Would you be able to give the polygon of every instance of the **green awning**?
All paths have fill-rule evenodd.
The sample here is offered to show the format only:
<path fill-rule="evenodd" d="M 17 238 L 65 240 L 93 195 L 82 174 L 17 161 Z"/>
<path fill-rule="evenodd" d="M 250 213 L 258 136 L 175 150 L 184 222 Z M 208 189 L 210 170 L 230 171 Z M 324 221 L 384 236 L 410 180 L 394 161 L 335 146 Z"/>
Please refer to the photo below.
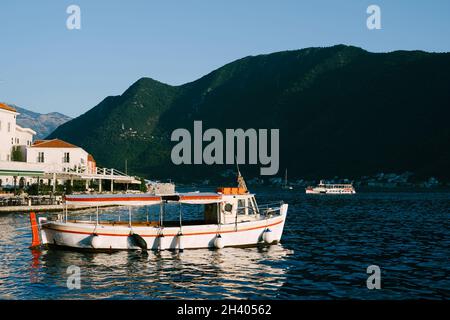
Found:
<path fill-rule="evenodd" d="M 37 171 L 19 170 L 0 170 L 0 176 L 23 176 L 34 177 L 43 176 L 45 172 L 41 171 Z"/>

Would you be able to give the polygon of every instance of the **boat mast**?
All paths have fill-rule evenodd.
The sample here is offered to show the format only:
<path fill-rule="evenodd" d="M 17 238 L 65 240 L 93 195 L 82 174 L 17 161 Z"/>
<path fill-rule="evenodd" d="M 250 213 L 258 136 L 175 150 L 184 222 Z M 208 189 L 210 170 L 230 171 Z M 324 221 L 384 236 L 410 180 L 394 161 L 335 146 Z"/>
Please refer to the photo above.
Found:
<path fill-rule="evenodd" d="M 239 189 L 240 188 L 243 188 L 248 194 L 248 190 L 244 179 L 240 172 L 239 167 L 239 165 L 237 161 L 237 159 L 235 156 L 237 169 L 238 174 L 237 179 Z"/>

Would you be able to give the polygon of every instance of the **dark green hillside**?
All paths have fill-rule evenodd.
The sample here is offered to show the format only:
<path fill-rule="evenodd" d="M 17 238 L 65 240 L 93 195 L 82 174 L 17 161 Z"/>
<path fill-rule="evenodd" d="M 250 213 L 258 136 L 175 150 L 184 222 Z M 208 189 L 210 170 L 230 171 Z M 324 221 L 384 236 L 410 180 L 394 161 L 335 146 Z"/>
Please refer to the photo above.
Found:
<path fill-rule="evenodd" d="M 312 48 L 244 58 L 228 64 L 193 82 L 177 87 L 168 86 L 149 79 L 141 79 L 119 97 L 108 98 L 89 112 L 61 126 L 52 135 L 80 145 L 92 152 L 101 165 L 123 168 L 124 158 L 129 158 L 131 168 L 136 172 L 150 176 L 180 178 L 207 177 L 220 171 L 217 167 L 200 166 L 176 167 L 170 164 L 170 151 L 173 145 L 169 139 L 172 130 L 180 127 L 192 129 L 194 120 L 203 120 L 204 130 L 210 127 L 221 128 L 279 128 L 281 135 L 280 168 L 288 167 L 291 177 L 357 176 L 379 172 L 397 172 L 412 171 L 424 176 L 431 175 L 448 180 L 450 176 L 450 127 L 447 122 L 450 117 L 450 54 L 438 54 L 413 51 L 400 51 L 389 53 L 370 53 L 359 48 L 340 45 L 328 48 Z M 260 166 L 246 167 L 246 172 L 256 175 Z M 121 123 L 136 130 L 135 135 L 121 129 Z"/>
<path fill-rule="evenodd" d="M 107 97 L 98 105 L 79 117 L 61 126 L 51 134 L 50 138 L 60 138 L 81 146 L 93 154 L 99 164 L 103 166 L 124 169 L 125 158 L 133 165 L 135 158 L 149 145 L 159 144 L 160 137 L 153 134 L 158 127 L 159 117 L 171 104 L 178 89 L 148 78 L 143 78 L 136 82 L 126 91 L 121 96 Z"/>

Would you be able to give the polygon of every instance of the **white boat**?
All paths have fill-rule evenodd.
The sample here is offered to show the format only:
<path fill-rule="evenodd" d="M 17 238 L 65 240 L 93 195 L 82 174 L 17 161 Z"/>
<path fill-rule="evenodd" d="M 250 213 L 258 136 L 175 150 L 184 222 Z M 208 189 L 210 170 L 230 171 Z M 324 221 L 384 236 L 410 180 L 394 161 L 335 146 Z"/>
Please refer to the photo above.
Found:
<path fill-rule="evenodd" d="M 317 186 L 313 187 L 314 186 L 308 186 L 305 191 L 306 191 L 306 194 L 355 194 L 356 192 L 352 184 L 328 184 L 323 182 L 323 180 L 320 180 L 320 182 Z"/>
<path fill-rule="evenodd" d="M 254 194 L 248 193 L 244 183 L 244 187 L 226 188 L 219 188 L 215 193 L 176 193 L 169 195 L 134 194 L 122 195 L 74 195 L 66 196 L 66 205 L 96 206 L 100 204 L 105 205 L 124 205 L 130 207 L 128 221 L 100 221 L 98 210 L 95 221 L 83 220 L 69 220 L 67 210 L 54 221 L 41 216 L 36 220 L 36 216 L 32 213 L 30 217 L 32 226 L 33 240 L 32 247 L 45 245 L 52 246 L 105 251 L 112 250 L 132 250 L 136 249 L 149 250 L 176 250 L 202 248 L 221 248 L 231 246 L 249 246 L 261 244 L 274 244 L 280 242 L 287 214 L 288 204 L 280 203 L 274 205 L 258 206 Z M 160 206 L 159 221 L 133 221 L 131 206 Z M 182 209 L 186 205 L 200 205 L 205 207 L 202 221 L 183 221 Z M 175 221 L 164 221 L 165 206 L 169 203 L 178 203 L 180 207 L 179 219 Z"/>
<path fill-rule="evenodd" d="M 293 190 L 293 187 L 288 184 L 287 173 L 287 168 L 285 171 L 285 178 L 283 186 L 282 184 L 282 189 L 289 190 Z"/>

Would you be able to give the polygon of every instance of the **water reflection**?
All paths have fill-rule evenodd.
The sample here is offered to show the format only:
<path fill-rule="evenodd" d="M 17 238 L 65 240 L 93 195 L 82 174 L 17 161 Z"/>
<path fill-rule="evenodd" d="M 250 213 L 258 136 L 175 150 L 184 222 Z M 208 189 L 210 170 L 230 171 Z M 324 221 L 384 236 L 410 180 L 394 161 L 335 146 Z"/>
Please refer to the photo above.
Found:
<path fill-rule="evenodd" d="M 44 272 L 42 282 L 46 283 L 54 280 L 56 274 L 62 275 L 71 264 L 81 267 L 82 277 L 82 294 L 86 297 L 118 298 L 130 295 L 141 298 L 181 298 L 200 297 L 233 298 L 242 297 L 242 292 L 246 292 L 246 297 L 261 297 L 261 290 L 265 292 L 266 298 L 274 298 L 273 294 L 286 280 L 285 269 L 282 263 L 284 258 L 293 252 L 280 246 L 271 247 L 235 248 L 226 248 L 218 251 L 201 249 L 195 250 L 150 252 L 147 256 L 138 251 L 122 251 L 114 253 L 88 253 L 58 250 L 49 250 L 42 253 L 41 260 L 41 268 Z M 65 285 L 61 281 L 60 286 Z"/>
<path fill-rule="evenodd" d="M 269 202 L 282 199 L 290 204 L 282 245 L 257 248 L 225 248 L 218 251 L 201 249 L 197 250 L 150 252 L 147 256 L 138 252 L 92 253 L 57 250 L 34 252 L 28 249 L 31 242 L 28 214 L 0 215 L 0 299 L 154 299 L 185 298 L 296 299 L 300 298 L 317 299 L 355 298 L 360 299 L 410 299 L 424 298 L 445 299 L 450 297 L 450 265 L 447 260 L 450 255 L 450 193 L 360 193 L 351 198 L 308 197 L 299 192 L 283 192 L 269 189 L 258 191 L 259 200 Z M 366 267 L 377 263 L 382 269 L 382 290 L 367 290 L 365 283 L 367 278 Z M 65 284 L 69 275 L 65 272 L 70 265 L 80 266 L 81 270 L 81 290 L 69 290 Z M 127 219 L 128 211 L 118 208 L 113 214 L 120 215 L 122 220 Z M 146 219 L 146 209 L 135 210 L 136 218 Z M 187 208 L 186 217 L 195 218 L 197 211 Z M 149 217 L 157 215 L 150 209 Z M 175 206 L 173 213 L 175 218 L 178 211 Z M 95 220 L 95 213 L 90 213 Z"/>

